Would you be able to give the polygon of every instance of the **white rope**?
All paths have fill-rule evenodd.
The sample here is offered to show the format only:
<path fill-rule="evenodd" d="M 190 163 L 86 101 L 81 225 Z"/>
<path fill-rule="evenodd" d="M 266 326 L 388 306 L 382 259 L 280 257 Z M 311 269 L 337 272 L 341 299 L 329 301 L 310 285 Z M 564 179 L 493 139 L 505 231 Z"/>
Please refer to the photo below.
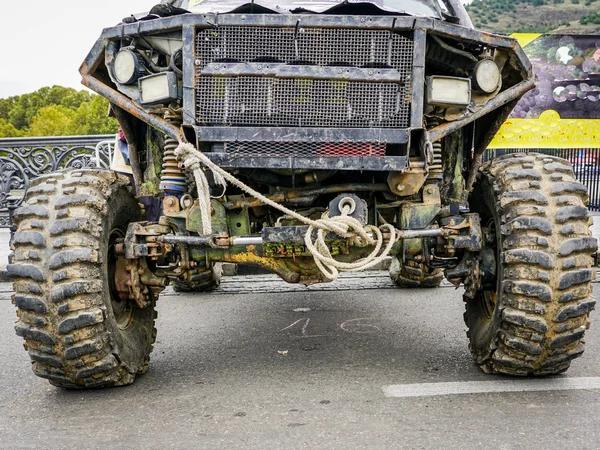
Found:
<path fill-rule="evenodd" d="M 348 215 L 349 207 L 344 207 L 341 216 L 329 217 L 326 212 L 321 219 L 313 220 L 283 206 L 271 200 L 245 184 L 234 176 L 217 165 L 191 144 L 181 142 L 175 151 L 175 155 L 185 168 L 192 171 L 196 181 L 202 218 L 202 230 L 204 235 L 212 234 L 212 230 L 210 221 L 211 213 L 210 195 L 208 183 L 202 165 L 208 167 L 212 172 L 217 183 L 224 185 L 228 182 L 264 203 L 288 215 L 309 226 L 308 230 L 305 236 L 305 245 L 312 255 L 316 264 L 327 280 L 335 280 L 339 275 L 339 271 L 361 271 L 376 265 L 386 258 L 394 245 L 397 236 L 395 228 L 390 224 L 385 224 L 380 228 L 387 229 L 390 235 L 389 240 L 384 250 L 379 254 L 384 242 L 384 237 L 381 229 L 372 225 L 363 226 L 358 220 Z M 372 252 L 367 256 L 352 263 L 341 262 L 333 258 L 326 243 L 326 236 L 328 232 L 332 232 L 342 237 L 350 239 L 351 244 L 358 247 L 375 246 Z M 316 238 L 312 238 L 316 229 Z M 373 237 L 367 233 L 372 232 Z"/>

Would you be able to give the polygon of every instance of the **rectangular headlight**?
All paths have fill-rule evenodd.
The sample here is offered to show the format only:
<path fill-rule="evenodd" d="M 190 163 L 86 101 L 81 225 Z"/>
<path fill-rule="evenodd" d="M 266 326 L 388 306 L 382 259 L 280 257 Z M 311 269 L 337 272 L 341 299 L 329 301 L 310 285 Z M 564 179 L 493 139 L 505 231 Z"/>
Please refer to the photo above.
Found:
<path fill-rule="evenodd" d="M 141 94 L 141 104 L 149 104 L 166 103 L 177 99 L 178 97 L 177 78 L 175 72 L 163 72 L 163 73 L 147 76 L 139 79 L 139 87 Z"/>
<path fill-rule="evenodd" d="M 427 78 L 427 101 L 430 105 L 447 107 L 448 106 L 467 106 L 471 100 L 471 80 L 468 78 L 464 78 L 440 76 L 431 76 Z"/>

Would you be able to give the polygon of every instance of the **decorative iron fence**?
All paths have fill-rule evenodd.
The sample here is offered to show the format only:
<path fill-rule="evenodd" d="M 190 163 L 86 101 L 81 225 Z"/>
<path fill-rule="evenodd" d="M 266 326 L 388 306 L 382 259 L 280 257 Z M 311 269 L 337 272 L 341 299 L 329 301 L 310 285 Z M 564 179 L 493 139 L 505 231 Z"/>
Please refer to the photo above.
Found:
<path fill-rule="evenodd" d="M 90 136 L 45 137 L 33 138 L 16 138 L 0 139 L 0 227 L 10 227 L 9 211 L 21 205 L 23 193 L 33 179 L 41 175 L 65 168 L 101 167 L 108 167 L 113 148 L 114 135 L 94 135 Z"/>
<path fill-rule="evenodd" d="M 18 138 L 0 139 L 0 227 L 10 227 L 9 211 L 19 206 L 22 201 L 22 195 L 32 180 L 41 175 L 64 168 L 103 167 L 108 167 L 114 146 L 114 135 L 94 135 L 89 136 L 26 138 Z M 564 158 L 572 163 L 577 177 L 588 189 L 590 200 L 589 208 L 593 211 L 600 211 L 600 148 L 576 149 L 523 149 L 491 149 L 485 154 L 487 159 L 507 153 L 534 151 Z"/>

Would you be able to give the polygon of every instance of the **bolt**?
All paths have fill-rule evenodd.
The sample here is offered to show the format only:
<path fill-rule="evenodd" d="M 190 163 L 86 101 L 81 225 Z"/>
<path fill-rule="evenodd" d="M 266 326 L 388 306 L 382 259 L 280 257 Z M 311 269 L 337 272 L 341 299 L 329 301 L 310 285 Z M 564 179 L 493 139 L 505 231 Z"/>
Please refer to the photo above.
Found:
<path fill-rule="evenodd" d="M 405 187 L 402 183 L 398 183 L 396 186 L 396 190 L 398 191 L 402 191 L 406 188 Z"/>
<path fill-rule="evenodd" d="M 166 201 L 167 206 L 175 206 L 176 202 L 176 198 L 174 197 L 168 197 L 167 196 Z"/>
<path fill-rule="evenodd" d="M 432 186 L 428 186 L 426 189 L 426 193 L 429 194 L 433 194 L 434 190 Z"/>

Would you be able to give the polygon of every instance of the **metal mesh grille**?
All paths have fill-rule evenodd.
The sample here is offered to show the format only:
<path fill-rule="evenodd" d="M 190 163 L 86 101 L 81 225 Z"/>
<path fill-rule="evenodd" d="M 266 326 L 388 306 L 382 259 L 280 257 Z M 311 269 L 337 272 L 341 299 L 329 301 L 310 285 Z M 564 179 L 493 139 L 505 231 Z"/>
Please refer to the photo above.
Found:
<path fill-rule="evenodd" d="M 229 154 L 242 157 L 248 156 L 257 157 L 356 157 L 362 156 L 379 157 L 385 157 L 386 143 L 362 142 L 334 143 L 294 142 L 228 142 L 224 144 L 224 151 Z"/>
<path fill-rule="evenodd" d="M 266 125 L 291 126 L 350 127 L 402 127 L 407 125 L 409 117 L 409 107 L 406 89 L 401 85 L 394 83 L 350 82 L 331 80 L 291 79 L 279 79 L 271 77 L 241 77 L 201 77 L 198 86 L 199 121 L 204 124 Z"/>
<path fill-rule="evenodd" d="M 377 67 L 387 66 L 399 70 L 403 76 L 408 76 L 412 67 L 413 43 L 407 36 L 383 30 L 329 28 L 299 28 L 298 33 L 292 28 L 223 26 L 216 29 L 200 30 L 197 35 L 197 56 L 200 68 L 211 62 L 278 62 L 290 64 L 297 63 L 328 66 Z M 296 54 L 296 36 L 298 53 Z"/>
<path fill-rule="evenodd" d="M 207 125 L 253 125 L 335 127 L 407 127 L 409 123 L 409 100 L 405 83 L 387 82 L 347 81 L 336 79 L 277 78 L 273 76 L 248 76 L 223 73 L 217 76 L 202 74 L 202 69 L 208 64 L 218 62 L 267 62 L 321 66 L 336 66 L 365 68 L 376 67 L 395 69 L 399 72 L 402 80 L 410 80 L 413 55 L 413 42 L 406 36 L 384 30 L 300 28 L 297 34 L 294 28 L 279 28 L 224 26 L 217 29 L 200 30 L 197 35 L 197 100 L 198 122 Z"/>

